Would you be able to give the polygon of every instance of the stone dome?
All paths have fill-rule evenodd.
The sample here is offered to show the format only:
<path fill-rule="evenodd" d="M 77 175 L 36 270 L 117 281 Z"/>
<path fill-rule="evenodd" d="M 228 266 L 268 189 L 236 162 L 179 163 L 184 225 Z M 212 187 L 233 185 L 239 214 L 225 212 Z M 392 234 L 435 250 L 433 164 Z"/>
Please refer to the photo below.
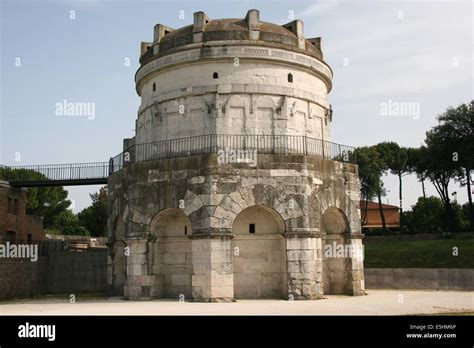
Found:
<path fill-rule="evenodd" d="M 306 54 L 323 61 L 320 38 L 307 39 L 303 37 L 303 22 L 298 20 L 282 25 L 260 21 L 258 10 L 250 10 L 244 19 L 236 18 L 216 19 L 212 20 L 208 18 L 204 12 L 195 12 L 194 17 L 194 24 L 175 29 L 159 24 L 155 26 L 154 42 L 150 43 L 143 43 L 140 63 L 144 65 L 154 59 L 176 52 L 196 47 L 196 45 L 205 46 L 216 44 L 225 45 L 226 41 L 230 44 L 255 45 L 286 49 Z"/>
<path fill-rule="evenodd" d="M 232 18 L 211 20 L 204 12 L 195 12 L 193 24 L 176 29 L 160 24 L 154 25 L 154 37 L 152 42 L 141 42 L 141 64 L 135 75 L 137 93 L 141 98 L 136 125 L 136 143 L 140 144 L 166 140 L 202 136 L 208 134 L 233 134 L 274 136 L 304 136 L 331 141 L 330 128 L 332 120 L 332 110 L 327 97 L 332 87 L 332 70 L 322 59 L 320 38 L 304 38 L 303 21 L 297 20 L 281 25 L 260 21 L 258 10 L 249 10 L 244 19 Z"/>

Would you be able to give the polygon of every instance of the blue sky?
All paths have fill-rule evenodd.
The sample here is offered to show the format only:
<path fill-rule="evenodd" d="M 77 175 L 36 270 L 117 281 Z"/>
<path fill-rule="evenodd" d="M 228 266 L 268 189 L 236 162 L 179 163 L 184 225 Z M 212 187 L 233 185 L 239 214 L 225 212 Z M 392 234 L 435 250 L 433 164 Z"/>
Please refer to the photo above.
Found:
<path fill-rule="evenodd" d="M 425 132 L 436 123 L 435 117 L 449 106 L 473 100 L 473 8 L 472 1 L 267 1 L 103 1 L 99 0 L 67 1 L 33 1 L 3 0 L 0 8 L 1 38 L 0 164 L 13 165 L 104 161 L 121 151 L 122 138 L 133 136 L 139 100 L 134 88 L 134 75 L 137 69 L 140 41 L 152 41 L 154 24 L 161 23 L 177 28 L 192 23 L 193 12 L 203 10 L 212 18 L 244 17 L 249 8 L 260 9 L 261 20 L 283 24 L 291 21 L 293 16 L 303 20 L 306 37 L 322 36 L 324 58 L 334 70 L 333 89 L 329 96 L 334 110 L 332 129 L 333 141 L 356 146 L 374 144 L 381 141 L 395 141 L 404 146 L 417 146 L 423 142 Z M 95 103 L 96 118 L 55 116 L 55 104 L 64 100 Z M 381 105 L 388 103 L 415 103 L 420 109 L 419 115 L 381 116 Z M 67 187 L 76 212 L 89 204 L 89 193 L 97 191 L 98 187 Z M 414 177 L 405 177 L 405 209 L 414 204 L 421 193 L 421 187 Z M 385 201 L 397 205 L 397 180 L 390 175 L 385 181 L 389 191 Z M 458 201 L 466 202 L 466 191 L 453 185 L 452 190 L 458 190 Z M 434 188 L 428 184 L 428 193 L 435 194 Z"/>

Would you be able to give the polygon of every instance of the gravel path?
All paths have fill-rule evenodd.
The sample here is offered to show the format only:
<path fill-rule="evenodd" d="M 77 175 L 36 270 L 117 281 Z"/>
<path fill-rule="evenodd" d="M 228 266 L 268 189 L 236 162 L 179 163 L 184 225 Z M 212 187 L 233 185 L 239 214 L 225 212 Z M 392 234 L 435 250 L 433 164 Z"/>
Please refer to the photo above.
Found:
<path fill-rule="evenodd" d="M 69 297 L 51 299 L 29 300 L 17 300 L 13 302 L 4 302 L 0 304 L 0 315 L 390 315 L 468 312 L 474 314 L 474 292 L 441 291 L 391 290 L 367 290 L 367 296 L 352 297 L 348 296 L 327 296 L 324 300 L 310 301 L 258 300 L 239 300 L 233 303 L 203 303 L 181 302 L 168 299 L 164 300 L 144 301 L 124 301 L 117 298 L 102 299 L 84 298 L 78 295 L 74 304 L 69 303 Z"/>

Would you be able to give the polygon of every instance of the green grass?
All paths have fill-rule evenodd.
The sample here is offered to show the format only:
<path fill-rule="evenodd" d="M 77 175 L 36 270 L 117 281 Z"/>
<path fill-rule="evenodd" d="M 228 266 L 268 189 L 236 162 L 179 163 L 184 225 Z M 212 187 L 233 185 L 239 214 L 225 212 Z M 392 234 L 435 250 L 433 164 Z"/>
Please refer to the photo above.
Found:
<path fill-rule="evenodd" d="M 474 268 L 474 239 L 447 239 L 445 240 L 429 240 L 371 241 L 364 243 L 365 253 L 364 266 L 367 268 Z M 458 256 L 453 256 L 453 248 L 458 247 Z"/>

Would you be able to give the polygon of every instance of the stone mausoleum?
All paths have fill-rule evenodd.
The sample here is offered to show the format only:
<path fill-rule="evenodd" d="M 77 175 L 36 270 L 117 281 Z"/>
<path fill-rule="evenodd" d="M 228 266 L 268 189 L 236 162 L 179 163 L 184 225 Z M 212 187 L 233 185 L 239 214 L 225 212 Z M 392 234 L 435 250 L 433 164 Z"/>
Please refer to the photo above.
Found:
<path fill-rule="evenodd" d="M 297 20 L 281 25 L 261 21 L 259 11 L 251 9 L 243 19 L 211 19 L 203 12 L 195 12 L 193 24 L 177 29 L 158 24 L 154 28 L 153 42 L 141 42 L 140 67 L 135 76 L 137 93 L 141 98 L 134 137 L 124 140 L 123 153 L 110 160 L 109 195 L 109 244 L 108 283 L 110 294 L 133 299 L 174 298 L 189 301 L 231 301 L 235 299 L 276 298 L 302 300 L 319 299 L 325 294 L 360 295 L 364 293 L 364 282 L 359 202 L 359 183 L 353 148 L 331 142 L 332 109 L 326 98 L 332 87 L 332 69 L 324 62 L 320 38 L 304 38 L 303 21 Z"/>

